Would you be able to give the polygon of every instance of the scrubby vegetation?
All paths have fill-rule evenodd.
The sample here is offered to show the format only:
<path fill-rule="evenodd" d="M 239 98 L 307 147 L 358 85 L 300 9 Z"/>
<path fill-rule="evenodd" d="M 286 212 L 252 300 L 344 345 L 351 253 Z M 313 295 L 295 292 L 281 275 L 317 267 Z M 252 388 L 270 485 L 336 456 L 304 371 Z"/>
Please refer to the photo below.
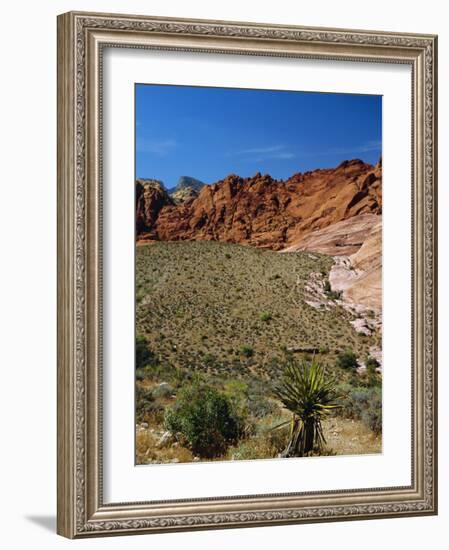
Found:
<path fill-rule="evenodd" d="M 358 363 L 356 354 L 351 350 L 346 350 L 337 355 L 337 366 L 343 369 L 355 369 L 358 367 Z"/>
<path fill-rule="evenodd" d="M 167 409 L 165 416 L 165 425 L 172 432 L 184 438 L 194 453 L 201 457 L 209 458 L 223 455 L 231 442 L 235 442 L 243 432 L 243 418 L 238 415 L 230 400 L 226 395 L 215 388 L 199 381 L 195 381 L 181 389 L 175 405 Z"/>
<path fill-rule="evenodd" d="M 321 432 L 328 443 L 314 444 L 314 451 L 322 454 L 375 452 L 380 449 L 381 409 L 381 376 L 370 355 L 370 347 L 380 345 L 380 335 L 364 336 L 358 334 L 350 324 L 351 314 L 337 304 L 330 308 L 315 308 L 307 305 L 305 286 L 310 273 L 315 272 L 328 276 L 333 260 L 327 256 L 305 253 L 287 254 L 216 242 L 161 242 L 146 246 L 138 246 L 136 250 L 136 451 L 137 463 L 229 459 L 274 458 L 283 454 L 291 441 L 290 423 L 292 416 L 276 389 L 290 365 L 317 360 L 322 367 L 326 383 L 330 376 L 338 381 L 337 393 L 342 395 L 340 406 L 321 419 Z M 163 436 L 166 431 L 173 436 L 167 445 Z M 291 454 L 299 455 L 301 446 L 297 445 Z"/>
<path fill-rule="evenodd" d="M 377 386 L 372 387 L 360 386 L 354 387 L 348 384 L 337 387 L 342 397 L 342 405 L 340 414 L 348 418 L 356 420 L 360 420 L 364 423 L 377 434 L 380 434 L 382 430 L 382 399 L 381 388 Z"/>

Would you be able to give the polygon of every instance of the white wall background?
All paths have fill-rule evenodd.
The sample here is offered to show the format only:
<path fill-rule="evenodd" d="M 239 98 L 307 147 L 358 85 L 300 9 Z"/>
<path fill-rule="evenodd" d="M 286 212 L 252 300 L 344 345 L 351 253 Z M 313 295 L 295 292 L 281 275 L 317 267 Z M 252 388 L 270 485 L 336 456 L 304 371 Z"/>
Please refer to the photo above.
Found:
<path fill-rule="evenodd" d="M 0 271 L 0 360 L 2 379 L 0 386 L 0 416 L 2 423 L 0 454 L 0 501 L 2 525 L 1 541 L 4 548 L 21 548 L 29 545 L 38 549 L 64 548 L 71 544 L 83 549 L 89 547 L 142 548 L 151 546 L 160 550 L 182 547 L 186 549 L 244 549 L 256 547 L 262 550 L 286 545 L 351 550 L 362 547 L 366 550 L 399 545 L 410 550 L 425 548 L 446 549 L 449 532 L 449 401 L 444 394 L 449 386 L 448 287 L 444 282 L 448 274 L 449 194 L 447 183 L 449 175 L 445 152 L 449 149 L 448 110 L 449 84 L 449 32 L 445 4 L 437 0 L 398 2 L 378 0 L 369 4 L 354 0 L 303 2 L 229 0 L 215 3 L 198 0 L 154 0 L 150 2 L 116 0 L 30 1 L 16 0 L 2 6 L 0 42 L 2 76 L 0 110 L 1 190 L 0 213 L 1 264 Z M 323 26 L 439 33 L 440 163 L 440 296 L 440 513 L 437 517 L 356 522 L 113 538 L 71 542 L 54 535 L 56 507 L 56 129 L 56 14 L 71 10 L 81 10 Z"/>

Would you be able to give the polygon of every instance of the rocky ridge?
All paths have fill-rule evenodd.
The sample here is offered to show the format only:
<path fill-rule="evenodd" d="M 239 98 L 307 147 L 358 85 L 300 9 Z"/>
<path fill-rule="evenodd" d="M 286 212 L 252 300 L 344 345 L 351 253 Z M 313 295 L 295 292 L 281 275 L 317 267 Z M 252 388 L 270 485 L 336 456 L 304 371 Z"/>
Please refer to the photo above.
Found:
<path fill-rule="evenodd" d="M 147 194 L 144 201 L 137 201 L 137 237 L 139 241 L 158 240 L 217 240 L 279 250 L 300 244 L 307 234 L 323 229 L 335 223 L 365 214 L 380 215 L 382 210 L 381 175 L 381 165 L 372 166 L 357 159 L 343 162 L 336 169 L 322 169 L 296 174 L 286 180 L 275 180 L 269 175 L 258 174 L 248 179 L 233 174 L 214 184 L 203 186 L 196 197 L 190 191 L 188 200 L 180 202 L 173 196 L 159 189 Z"/>

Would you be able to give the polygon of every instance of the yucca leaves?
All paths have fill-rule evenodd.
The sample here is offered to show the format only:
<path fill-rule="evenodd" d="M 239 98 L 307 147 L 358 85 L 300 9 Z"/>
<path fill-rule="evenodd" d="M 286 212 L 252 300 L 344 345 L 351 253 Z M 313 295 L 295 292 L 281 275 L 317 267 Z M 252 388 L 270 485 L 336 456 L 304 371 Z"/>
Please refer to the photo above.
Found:
<path fill-rule="evenodd" d="M 327 377 L 323 368 L 313 360 L 309 363 L 291 363 L 286 366 L 282 380 L 274 389 L 274 394 L 292 414 L 289 443 L 282 454 L 284 456 L 305 456 L 309 454 L 315 449 L 321 449 L 326 442 L 322 427 L 322 419 L 333 409 L 338 407 L 337 397 L 335 393 L 335 381 Z"/>

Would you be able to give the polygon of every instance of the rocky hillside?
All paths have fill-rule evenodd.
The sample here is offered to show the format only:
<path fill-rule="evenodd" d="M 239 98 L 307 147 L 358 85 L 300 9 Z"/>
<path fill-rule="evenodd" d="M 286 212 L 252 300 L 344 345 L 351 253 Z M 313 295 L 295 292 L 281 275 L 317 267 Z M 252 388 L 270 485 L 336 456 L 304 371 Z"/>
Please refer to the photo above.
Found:
<path fill-rule="evenodd" d="M 189 199 L 185 201 L 176 200 L 174 194 L 170 195 L 160 184 L 137 181 L 137 236 L 139 241 L 158 240 L 166 241 L 189 240 L 213 240 L 244 244 L 277 250 L 293 247 L 302 248 L 301 243 L 305 236 L 361 214 L 381 214 L 382 208 L 381 179 L 381 164 L 373 166 L 356 159 L 344 162 L 334 169 L 322 169 L 296 174 L 286 180 L 275 180 L 270 175 L 257 173 L 253 178 L 242 178 L 236 175 L 230 175 L 215 184 L 203 186 L 196 197 L 189 191 Z M 357 247 L 351 247 L 351 254 L 361 246 L 361 240 Z"/>

